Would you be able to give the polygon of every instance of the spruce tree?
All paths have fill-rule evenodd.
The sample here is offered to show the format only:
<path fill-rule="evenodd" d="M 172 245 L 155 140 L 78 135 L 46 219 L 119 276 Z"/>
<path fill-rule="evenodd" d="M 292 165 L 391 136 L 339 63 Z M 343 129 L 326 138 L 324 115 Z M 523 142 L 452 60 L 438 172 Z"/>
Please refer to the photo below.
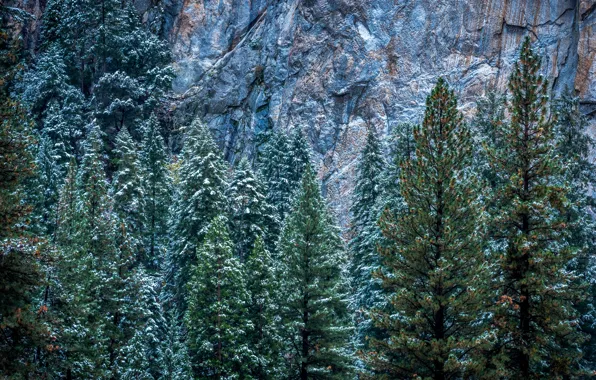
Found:
<path fill-rule="evenodd" d="M 249 372 L 254 359 L 247 343 L 247 334 L 250 327 L 245 319 L 248 296 L 242 264 L 233 254 L 233 245 L 227 231 L 227 221 L 225 217 L 219 216 L 212 220 L 202 245 L 197 251 L 197 264 L 193 267 L 191 279 L 188 284 L 188 309 L 185 316 L 185 322 L 188 332 L 188 344 L 193 370 L 196 378 L 237 378 Z"/>
<path fill-rule="evenodd" d="M 279 300 L 282 323 L 282 336 L 287 345 L 288 377 L 304 379 L 316 378 L 320 379 L 349 377 L 351 370 L 351 359 L 347 347 L 352 330 L 348 308 L 347 282 L 342 272 L 342 265 L 346 260 L 337 229 L 332 224 L 319 189 L 313 169 L 307 164 L 301 186 L 291 213 L 286 222 L 281 236 L 279 250 L 280 267 L 278 277 L 281 283 Z"/>
<path fill-rule="evenodd" d="M 498 373 L 502 376 L 520 378 L 559 377 L 573 375 L 577 368 L 580 354 L 579 348 L 578 317 L 573 307 L 581 298 L 574 272 L 566 269 L 577 253 L 578 247 L 568 239 L 573 222 L 566 218 L 569 207 L 569 184 L 562 171 L 563 165 L 552 144 L 555 130 L 552 116 L 548 109 L 548 83 L 539 73 L 541 68 L 540 57 L 532 50 L 529 37 L 522 44 L 519 61 L 515 63 L 508 85 L 510 100 L 508 106 L 510 121 L 502 125 L 499 133 L 504 136 L 505 145 L 489 150 L 490 161 L 500 186 L 496 196 L 496 210 L 492 220 L 499 228 L 499 234 L 495 236 L 495 256 L 499 257 L 501 286 L 495 319 L 502 345 L 502 356 L 495 359 L 504 361 Z"/>
<path fill-rule="evenodd" d="M 165 254 L 165 247 L 167 235 L 167 221 L 170 203 L 172 199 L 171 178 L 168 168 L 168 159 L 163 138 L 159 132 L 159 124 L 156 116 L 152 115 L 146 124 L 141 156 L 141 163 L 143 175 L 143 191 L 145 198 L 145 207 L 144 212 L 146 223 L 144 238 L 146 257 L 145 265 L 150 269 L 159 269 L 161 259 Z"/>
<path fill-rule="evenodd" d="M 387 309 L 376 310 L 371 314 L 376 326 L 385 331 L 386 339 L 373 339 L 368 357 L 371 368 L 381 378 L 408 378 L 414 376 L 437 379 L 461 377 L 468 371 L 473 371 L 470 353 L 481 345 L 485 339 L 481 317 L 487 295 L 488 265 L 481 247 L 484 231 L 479 185 L 469 169 L 473 156 L 471 134 L 457 109 L 457 100 L 445 81 L 440 78 L 427 100 L 423 125 L 413 130 L 417 157 L 402 164 L 400 188 L 407 210 L 396 216 L 388 208 L 380 222 L 384 236 L 391 243 L 381 250 L 383 269 L 376 273 L 389 297 Z"/>
<path fill-rule="evenodd" d="M 381 149 L 381 144 L 377 137 L 376 132 L 371 129 L 367 134 L 366 143 L 358 163 L 356 183 L 354 188 L 353 203 L 351 208 L 352 216 L 350 233 L 352 237 L 350 244 L 350 272 L 352 276 L 351 286 L 354 297 L 352 301 L 352 306 L 355 311 L 356 333 L 356 346 L 360 348 L 366 343 L 367 336 L 372 334 L 370 323 L 364 312 L 378 305 L 379 299 L 377 295 L 380 288 L 375 280 L 370 279 L 372 272 L 378 267 L 379 261 L 376 254 L 376 247 L 378 240 L 378 235 L 375 230 L 377 218 L 376 207 L 381 195 L 381 178 L 385 164 Z"/>
<path fill-rule="evenodd" d="M 225 177 L 226 164 L 221 157 L 209 130 L 204 124 L 197 120 L 192 124 L 187 132 L 178 174 L 180 179 L 176 205 L 172 214 L 173 221 L 171 234 L 173 241 L 172 261 L 169 275 L 175 286 L 175 297 L 181 312 L 185 310 L 184 294 L 186 290 L 186 284 L 189 280 L 191 267 L 196 263 L 196 250 L 201 245 L 209 226 L 209 221 L 226 209 L 226 202 L 224 194 L 226 184 Z"/>
<path fill-rule="evenodd" d="M 257 379 L 273 379 L 281 377 L 281 341 L 276 320 L 277 312 L 277 281 L 275 277 L 275 268 L 273 260 L 261 236 L 257 236 L 253 248 L 247 259 L 245 266 L 247 289 L 249 296 L 246 317 L 250 325 L 247 334 L 248 342 L 250 351 L 255 358 L 253 367 L 251 369 L 251 375 Z"/>
<path fill-rule="evenodd" d="M 274 209 L 267 203 L 265 191 L 264 187 L 259 178 L 253 173 L 247 160 L 243 158 L 234 170 L 234 174 L 226 192 L 226 195 L 229 201 L 229 208 L 231 237 L 235 244 L 235 253 L 243 262 L 252 250 L 257 237 L 261 236 L 266 238 L 269 246 L 273 246 L 273 236 L 277 228 Z"/>

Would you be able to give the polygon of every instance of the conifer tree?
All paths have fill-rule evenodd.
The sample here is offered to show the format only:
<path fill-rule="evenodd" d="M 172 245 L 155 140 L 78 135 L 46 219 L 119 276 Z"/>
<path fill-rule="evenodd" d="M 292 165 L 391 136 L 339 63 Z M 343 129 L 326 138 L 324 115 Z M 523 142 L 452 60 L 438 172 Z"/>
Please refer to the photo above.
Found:
<path fill-rule="evenodd" d="M 112 195 L 114 202 L 114 210 L 116 214 L 124 223 L 128 236 L 131 241 L 133 251 L 138 262 L 145 261 L 145 255 L 142 240 L 146 223 L 145 216 L 146 207 L 144 190 L 143 185 L 143 174 L 140 162 L 138 158 L 138 151 L 132 138 L 127 129 L 123 128 L 116 138 L 116 146 L 115 153 L 117 170 L 115 174 L 112 186 Z"/>
<path fill-rule="evenodd" d="M 367 132 L 366 143 L 358 163 L 356 183 L 354 188 L 353 203 L 351 208 L 352 218 L 350 249 L 351 256 L 350 271 L 352 278 L 351 286 L 354 297 L 352 306 L 355 311 L 355 318 L 357 327 L 356 334 L 356 346 L 361 348 L 365 343 L 366 337 L 372 333 L 370 323 L 364 313 L 373 307 L 379 302 L 379 298 L 376 294 L 380 288 L 376 282 L 372 280 L 372 272 L 378 267 L 379 263 L 376 252 L 376 248 L 378 241 L 378 234 L 374 230 L 377 220 L 376 207 L 381 195 L 381 178 L 385 164 L 381 149 L 381 143 L 372 129 Z"/>
<path fill-rule="evenodd" d="M 299 192 L 292 211 L 285 224 L 280 241 L 279 258 L 281 267 L 278 276 L 281 280 L 279 301 L 282 321 L 282 336 L 287 345 L 288 377 L 306 379 L 347 378 L 351 371 L 351 359 L 347 347 L 351 332 L 348 306 L 347 281 L 343 275 L 341 266 L 346 260 L 337 229 L 332 224 L 319 189 L 313 169 L 307 164 Z"/>
<path fill-rule="evenodd" d="M 249 298 L 246 317 L 250 325 L 247 334 L 248 342 L 250 351 L 255 358 L 254 365 L 251 369 L 252 376 L 257 379 L 273 379 L 281 377 L 281 342 L 276 319 L 277 307 L 276 303 L 277 297 L 277 281 L 275 277 L 275 267 L 271 256 L 261 236 L 257 236 L 254 246 L 246 261 L 245 268 Z"/>
<path fill-rule="evenodd" d="M 495 320 L 503 346 L 503 352 L 500 376 L 520 378 L 559 377 L 572 375 L 576 371 L 580 352 L 577 314 L 572 306 L 581 299 L 575 274 L 566 268 L 577 253 L 576 244 L 567 239 L 573 222 L 567 220 L 569 186 L 562 171 L 563 165 L 552 144 L 554 136 L 554 122 L 548 110 L 548 82 L 539 74 L 541 66 L 540 57 L 532 50 L 529 37 L 522 44 L 519 61 L 515 63 L 508 85 L 510 100 L 508 106 L 510 121 L 504 124 L 499 132 L 504 136 L 505 145 L 489 150 L 490 159 L 500 186 L 497 193 L 494 224 L 499 226 L 499 233 L 495 238 L 497 244 L 501 272 L 497 278 L 502 279 L 501 289 Z"/>
<path fill-rule="evenodd" d="M 188 284 L 189 298 L 185 321 L 188 332 L 188 343 L 193 370 L 196 378 L 237 378 L 249 372 L 254 359 L 247 343 L 247 334 L 250 326 L 245 319 L 248 296 L 243 269 L 240 262 L 233 254 L 233 246 L 227 231 L 227 219 L 218 215 L 211 223 L 202 245 L 197 251 L 197 263 L 193 268 L 192 277 Z"/>
<path fill-rule="evenodd" d="M 443 79 L 439 80 L 427 100 L 423 125 L 414 130 L 416 157 L 402 165 L 400 189 L 407 211 L 397 216 L 387 209 L 380 221 L 384 236 L 391 243 L 381 251 L 384 268 L 376 273 L 389 297 L 388 310 L 376 310 L 372 315 L 376 326 L 386 331 L 387 339 L 373 339 L 368 358 L 372 370 L 382 378 L 406 378 L 414 376 L 437 379 L 460 377 L 471 368 L 470 353 L 485 340 L 481 317 L 485 304 L 488 272 L 482 247 L 483 229 L 482 208 L 479 202 L 480 188 L 469 168 L 472 158 L 472 143 L 470 130 L 466 127 L 458 110 L 456 98 Z"/>
<path fill-rule="evenodd" d="M 176 314 L 175 308 L 172 308 L 167 314 L 167 321 L 164 335 L 163 350 L 164 355 L 163 372 L 163 378 L 168 380 L 185 379 L 189 379 L 193 377 L 192 369 L 189 354 L 186 345 L 183 341 L 183 331 L 181 320 Z"/>
<path fill-rule="evenodd" d="M 34 173 L 35 169 L 30 147 L 34 142 L 30 129 L 31 125 L 21 104 L 11 96 L 14 76 L 19 68 L 20 44 L 13 37 L 13 31 L 8 27 L 9 21 L 19 23 L 17 10 L 0 5 L 0 377 L 9 377 L 20 378 L 35 377 L 36 363 L 33 354 L 48 344 L 48 329 L 42 317 L 46 310 L 35 308 L 34 295 L 41 284 L 42 275 L 40 257 L 47 254 L 41 251 L 34 238 L 27 232 L 27 227 L 31 206 L 25 202 L 24 186 Z"/>
<path fill-rule="evenodd" d="M 230 214 L 231 237 L 236 246 L 235 253 L 241 260 L 245 260 L 252 250 L 256 239 L 260 236 L 269 237 L 275 233 L 277 226 L 274 209 L 267 203 L 265 191 L 264 187 L 259 178 L 253 173 L 247 160 L 243 158 L 235 169 L 233 177 L 225 194 L 229 200 Z M 273 246 L 273 238 L 268 238 L 269 246 Z"/>
<path fill-rule="evenodd" d="M 310 149 L 303 134 L 300 130 L 295 130 L 291 136 L 287 136 L 284 132 L 277 132 L 273 134 L 264 149 L 259 159 L 262 174 L 267 184 L 268 200 L 271 205 L 277 208 L 278 212 L 278 219 L 282 222 L 286 218 L 290 211 L 293 197 L 300 185 L 302 176 L 306 166 L 310 161 Z"/>
<path fill-rule="evenodd" d="M 209 221 L 226 209 L 226 204 L 224 193 L 226 184 L 225 179 L 226 165 L 222 159 L 209 130 L 204 124 L 197 120 L 189 128 L 182 154 L 182 161 L 178 174 L 180 179 L 177 202 L 173 214 L 173 228 L 172 232 L 173 248 L 172 266 L 169 274 L 175 285 L 175 297 L 181 312 L 185 310 L 185 302 L 183 297 L 190 274 L 191 267 L 196 263 L 196 250 L 201 244 L 209 226 Z"/>
<path fill-rule="evenodd" d="M 270 137 L 259 157 L 259 167 L 267 187 L 267 199 L 269 203 L 277 209 L 277 217 L 281 223 L 289 211 L 289 200 L 293 191 L 289 181 L 289 176 L 291 165 L 288 153 L 290 150 L 290 142 L 288 136 L 281 132 L 273 132 Z"/>
<path fill-rule="evenodd" d="M 168 161 L 164 141 L 159 132 L 159 124 L 156 116 L 152 115 L 146 124 L 141 157 L 141 163 L 143 175 L 143 191 L 145 198 L 145 207 L 144 212 L 146 223 L 144 237 L 146 256 L 145 266 L 149 269 L 157 269 L 160 264 L 160 258 L 164 256 L 167 233 L 167 221 L 170 203 L 172 198 L 171 180 L 167 165 Z"/>
<path fill-rule="evenodd" d="M 570 201 L 566 219 L 571 222 L 569 240 L 581 248 L 580 253 L 570 266 L 587 282 L 587 298 L 576 307 L 581 316 L 581 329 L 590 336 L 582 350 L 583 356 L 582 362 L 590 370 L 596 370 L 596 276 L 592 269 L 596 267 L 595 259 L 596 255 L 596 224 L 591 214 L 596 201 L 590 191 L 596 182 L 596 169 L 590 158 L 590 153 L 594 148 L 594 140 L 586 133 L 588 126 L 586 118 L 580 111 L 578 98 L 565 91 L 560 98 L 555 101 L 554 108 L 558 119 L 555 127 L 556 145 L 556 151 L 566 165 L 565 175 L 570 191 L 567 197 Z"/>

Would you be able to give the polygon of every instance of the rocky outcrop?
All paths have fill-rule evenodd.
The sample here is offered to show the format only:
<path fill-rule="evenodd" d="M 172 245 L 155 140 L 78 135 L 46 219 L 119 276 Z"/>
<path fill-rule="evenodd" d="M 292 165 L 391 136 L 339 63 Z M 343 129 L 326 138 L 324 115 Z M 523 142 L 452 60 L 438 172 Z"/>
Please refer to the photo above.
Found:
<path fill-rule="evenodd" d="M 228 159 L 243 152 L 250 154 L 254 148 L 252 142 L 255 135 L 268 128 L 289 129 L 302 128 L 313 145 L 325 193 L 345 224 L 354 164 L 368 127 L 386 134 L 396 123 L 420 120 L 425 99 L 438 76 L 445 76 L 459 94 L 462 109 L 467 115 L 473 112 L 474 98 L 491 87 L 504 88 L 520 42 L 529 34 L 544 57 L 545 75 L 549 76 L 554 93 L 569 87 L 581 96 L 586 113 L 592 112 L 596 101 L 596 40 L 595 36 L 596 0 L 251 0 L 183 0 L 169 6 L 173 16 L 168 34 L 176 60 L 178 76 L 174 84 L 177 112 L 181 124 L 189 115 L 201 117 L 215 131 Z"/>
<path fill-rule="evenodd" d="M 596 0 L 135 0 L 135 5 L 145 21 L 170 40 L 178 74 L 173 87 L 175 94 L 171 106 L 174 128 L 188 124 L 192 117 L 201 117 L 214 131 L 227 159 L 232 160 L 242 154 L 255 154 L 255 136 L 267 129 L 303 129 L 314 149 L 324 191 L 345 225 L 355 162 L 367 128 L 374 128 L 381 133 L 388 133 L 397 123 L 420 120 L 425 99 L 438 76 L 445 76 L 460 97 L 461 108 L 468 116 L 474 113 L 474 98 L 492 87 L 504 88 L 520 42 L 529 34 L 544 57 L 544 72 L 556 94 L 567 87 L 580 95 L 584 112 L 596 120 Z M 7 0 L 24 8 L 37 17 L 41 16 L 46 0 Z M 31 22 L 23 30 L 33 51 L 40 24 Z"/>

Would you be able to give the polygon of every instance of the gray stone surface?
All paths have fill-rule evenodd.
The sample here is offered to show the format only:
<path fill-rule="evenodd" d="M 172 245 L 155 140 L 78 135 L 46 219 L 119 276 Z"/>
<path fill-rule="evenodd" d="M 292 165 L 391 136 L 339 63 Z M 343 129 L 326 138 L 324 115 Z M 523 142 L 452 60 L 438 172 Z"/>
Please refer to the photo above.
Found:
<path fill-rule="evenodd" d="M 544 58 L 545 75 L 549 76 L 555 93 L 568 86 L 579 93 L 587 114 L 596 102 L 596 70 L 595 1 L 559 0 L 219 0 L 184 0 L 179 3 L 169 33 L 178 72 L 174 87 L 177 97 L 173 103 L 183 124 L 188 115 L 201 117 L 215 131 L 228 159 L 233 159 L 235 155 L 252 152 L 251 139 L 258 131 L 269 127 L 288 130 L 302 127 L 314 149 L 324 191 L 345 225 L 355 162 L 367 128 L 371 127 L 386 134 L 397 122 L 420 120 L 425 98 L 439 75 L 446 77 L 460 97 L 461 109 L 468 115 L 473 114 L 474 98 L 494 86 L 503 89 L 520 43 L 526 35 L 530 35 Z"/>

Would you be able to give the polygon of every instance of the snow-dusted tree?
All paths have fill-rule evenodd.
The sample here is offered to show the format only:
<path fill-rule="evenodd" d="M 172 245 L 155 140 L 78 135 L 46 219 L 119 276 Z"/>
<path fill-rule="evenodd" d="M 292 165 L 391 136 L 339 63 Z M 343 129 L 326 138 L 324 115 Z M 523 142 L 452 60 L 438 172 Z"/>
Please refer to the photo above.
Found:
<path fill-rule="evenodd" d="M 144 176 L 138 156 L 139 152 L 134 141 L 126 128 L 123 128 L 118 134 L 116 138 L 116 144 L 115 155 L 116 161 L 115 165 L 117 169 L 114 178 L 111 191 L 114 204 L 114 211 L 119 218 L 123 223 L 132 245 L 131 247 L 138 262 L 145 262 L 146 260 L 142 239 L 144 234 L 146 219 L 146 199 L 143 186 Z"/>
<path fill-rule="evenodd" d="M 522 44 L 519 61 L 515 63 L 509 81 L 509 122 L 502 125 L 499 133 L 504 136 L 505 145 L 489 149 L 489 157 L 499 184 L 493 221 L 499 228 L 495 237 L 501 272 L 496 278 L 503 280 L 495 320 L 503 346 L 502 356 L 493 356 L 502 361 L 500 376 L 518 378 L 559 377 L 572 376 L 577 369 L 580 355 L 579 344 L 582 335 L 578 332 L 579 319 L 573 305 L 582 299 L 574 272 L 566 269 L 580 248 L 567 239 L 572 229 L 572 221 L 568 220 L 570 185 L 562 170 L 564 165 L 552 144 L 555 134 L 554 124 L 548 109 L 548 83 L 540 74 L 540 58 L 532 49 L 529 37 Z"/>
<path fill-rule="evenodd" d="M 141 155 L 141 161 L 143 176 L 143 191 L 145 199 L 144 215 L 146 222 L 144 237 L 144 241 L 146 256 L 145 266 L 149 269 L 158 269 L 165 254 L 165 247 L 167 236 L 167 220 L 172 197 L 171 178 L 167 165 L 168 159 L 163 139 L 159 131 L 159 124 L 156 116 L 152 115 L 146 124 Z"/>
<path fill-rule="evenodd" d="M 265 237 L 269 246 L 273 245 L 273 235 L 277 229 L 277 222 L 274 208 L 267 203 L 264 187 L 260 180 L 253 172 L 247 160 L 243 158 L 234 170 L 234 174 L 226 192 L 229 204 L 230 227 L 231 237 L 235 244 L 235 253 L 243 262 L 250 253 L 258 236 Z"/>
<path fill-rule="evenodd" d="M 293 134 L 288 137 L 284 132 L 279 132 L 273 133 L 263 150 L 259 158 L 260 168 L 267 186 L 267 198 L 270 204 L 278 209 L 278 219 L 282 222 L 290 212 L 293 196 L 297 191 L 300 186 L 301 179 L 306 166 L 310 161 L 310 149 L 303 134 L 300 130 L 295 130 Z"/>
<path fill-rule="evenodd" d="M 197 120 L 188 129 L 182 153 L 181 165 L 177 173 L 180 179 L 178 186 L 177 203 L 172 214 L 172 228 L 171 237 L 173 241 L 172 263 L 168 273 L 175 286 L 175 298 L 181 311 L 185 311 L 185 302 L 186 284 L 189 280 L 191 267 L 196 263 L 196 250 L 201 244 L 209 226 L 209 222 L 216 216 L 221 215 L 226 208 L 226 202 L 224 194 L 226 185 L 225 178 L 226 164 L 222 159 L 208 127 Z"/>
<path fill-rule="evenodd" d="M 250 375 L 257 379 L 274 379 L 282 376 L 281 338 L 279 334 L 277 323 L 277 302 L 278 282 L 275 278 L 275 267 L 271 256 L 261 236 L 257 236 L 252 251 L 246 260 L 245 267 L 247 289 L 249 296 L 246 317 L 250 325 L 247 334 L 249 349 L 255 359 Z"/>
<path fill-rule="evenodd" d="M 301 187 L 291 213 L 287 219 L 280 239 L 279 256 L 280 267 L 277 275 L 280 280 L 279 304 L 282 321 L 282 337 L 286 343 L 288 366 L 287 371 L 290 378 L 310 379 L 343 378 L 349 377 L 352 359 L 347 348 L 352 331 L 348 305 L 347 281 L 343 276 L 342 267 L 346 262 L 346 257 L 338 231 L 333 225 L 320 191 L 313 169 L 307 164 L 304 174 Z"/>
<path fill-rule="evenodd" d="M 381 148 L 381 144 L 374 130 L 370 129 L 367 134 L 366 144 L 358 161 L 356 184 L 354 189 L 353 202 L 351 209 L 352 216 L 350 233 L 352 237 L 349 247 L 351 256 L 350 263 L 351 286 L 353 295 L 352 306 L 355 312 L 356 332 L 355 343 L 358 348 L 363 348 L 366 344 L 367 337 L 374 334 L 371 328 L 370 322 L 365 311 L 377 306 L 380 301 L 378 294 L 380 289 L 379 283 L 372 278 L 372 272 L 378 268 L 379 264 L 377 248 L 379 234 L 374 231 L 378 218 L 376 207 L 379 201 L 381 193 L 381 178 L 385 163 Z"/>
<path fill-rule="evenodd" d="M 589 370 L 596 370 L 596 273 L 594 273 L 596 253 L 596 225 L 592 214 L 596 201 L 591 191 L 596 183 L 596 168 L 590 159 L 590 153 L 594 148 L 594 141 L 586 132 L 588 125 L 586 118 L 580 111 L 578 98 L 565 91 L 560 98 L 556 100 L 554 107 L 557 117 L 557 123 L 555 127 L 555 134 L 557 143 L 556 148 L 558 154 L 566 165 L 565 176 L 568 183 L 570 192 L 567 196 L 570 202 L 566 217 L 569 222 L 570 230 L 569 240 L 575 245 L 581 247 L 580 254 L 571 265 L 588 284 L 588 298 L 577 307 L 581 317 L 582 330 L 591 336 L 582 350 L 583 360 Z"/>
<path fill-rule="evenodd" d="M 193 378 L 193 374 L 190 359 L 186 345 L 183 341 L 183 325 L 174 308 L 167 313 L 166 319 L 165 332 L 163 338 L 163 351 L 164 355 L 163 366 L 163 373 L 162 378 L 167 380 L 188 379 Z"/>
<path fill-rule="evenodd" d="M 386 333 L 386 338 L 372 340 L 367 357 L 374 373 L 387 378 L 406 378 L 419 376 L 424 378 L 443 379 L 461 377 L 468 371 L 475 370 L 469 354 L 484 343 L 486 325 L 481 321 L 488 293 L 490 273 L 482 247 L 485 231 L 480 200 L 480 185 L 469 168 L 473 157 L 471 132 L 462 121 L 455 96 L 441 78 L 427 99 L 424 123 L 414 130 L 416 158 L 403 163 L 399 188 L 408 210 L 395 216 L 388 208 L 379 222 L 389 244 L 382 250 L 383 268 L 374 274 L 381 279 L 390 301 L 386 308 L 374 311 L 372 315 L 375 325 Z"/>
<path fill-rule="evenodd" d="M 52 236 L 55 231 L 57 222 L 56 217 L 56 208 L 59 196 L 59 190 L 63 177 L 63 173 L 58 163 L 59 159 L 57 151 L 54 147 L 52 141 L 43 133 L 38 139 L 38 148 L 35 161 L 36 167 L 36 175 L 31 184 L 30 194 L 31 202 L 34 206 L 33 215 L 34 224 L 33 228 L 39 233 L 43 233 Z"/>
<path fill-rule="evenodd" d="M 242 265 L 234 255 L 233 248 L 227 229 L 227 219 L 221 215 L 212 220 L 202 245 L 197 251 L 197 264 L 193 267 L 191 279 L 188 283 L 188 307 L 185 317 L 185 322 L 188 332 L 187 341 L 194 373 L 197 378 L 238 378 L 250 372 L 255 355 L 250 351 L 247 339 L 248 332 L 252 327 L 246 317 L 246 310 L 249 297 Z"/>

